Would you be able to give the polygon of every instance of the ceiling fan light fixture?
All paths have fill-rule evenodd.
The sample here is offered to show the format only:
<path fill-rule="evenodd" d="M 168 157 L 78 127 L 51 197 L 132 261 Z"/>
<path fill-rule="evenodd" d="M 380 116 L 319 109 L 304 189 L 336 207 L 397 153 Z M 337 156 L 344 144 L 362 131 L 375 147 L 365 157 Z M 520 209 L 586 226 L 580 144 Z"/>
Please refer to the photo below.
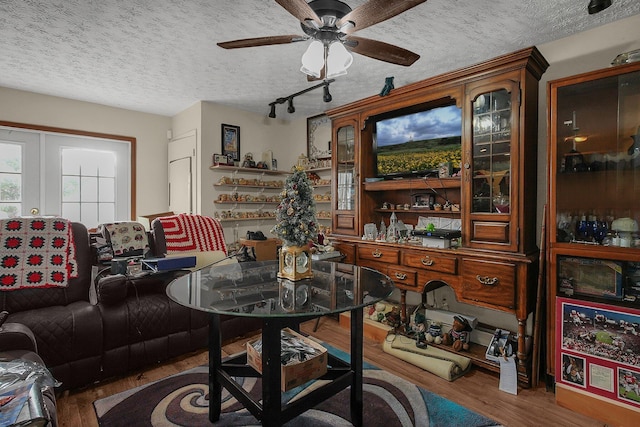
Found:
<path fill-rule="evenodd" d="M 345 21 L 338 29 L 338 31 L 342 33 L 346 33 L 354 28 L 355 28 L 355 23 L 352 21 Z"/>
<path fill-rule="evenodd" d="M 327 78 L 332 78 L 347 74 L 347 70 L 353 62 L 353 57 L 346 48 L 340 41 L 337 41 L 332 43 L 329 47 L 327 61 Z"/>
<path fill-rule="evenodd" d="M 315 39 L 309 46 L 301 58 L 302 64 L 300 71 L 308 75 L 318 78 L 320 77 L 322 69 L 324 65 L 324 47 L 323 43 Z"/>
<path fill-rule="evenodd" d="M 590 14 L 594 14 L 598 13 L 607 8 L 611 6 L 612 2 L 611 0 L 590 0 L 588 6 L 588 13 Z"/>

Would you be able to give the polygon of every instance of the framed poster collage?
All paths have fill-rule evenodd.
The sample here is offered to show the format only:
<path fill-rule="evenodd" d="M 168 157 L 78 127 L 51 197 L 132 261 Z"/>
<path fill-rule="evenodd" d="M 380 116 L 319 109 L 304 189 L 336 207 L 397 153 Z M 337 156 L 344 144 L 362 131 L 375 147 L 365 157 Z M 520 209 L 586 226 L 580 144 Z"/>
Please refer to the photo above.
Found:
<path fill-rule="evenodd" d="M 621 403 L 640 410 L 640 313 L 634 309 L 559 297 L 556 300 L 556 382 Z"/>

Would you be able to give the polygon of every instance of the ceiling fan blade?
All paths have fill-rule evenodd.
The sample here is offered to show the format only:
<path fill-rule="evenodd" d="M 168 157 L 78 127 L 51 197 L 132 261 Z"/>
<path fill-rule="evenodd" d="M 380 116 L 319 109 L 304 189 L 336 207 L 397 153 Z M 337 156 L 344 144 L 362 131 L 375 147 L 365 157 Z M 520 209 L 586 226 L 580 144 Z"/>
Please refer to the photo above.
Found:
<path fill-rule="evenodd" d="M 283 35 L 279 36 L 271 36 L 254 38 L 242 39 L 232 41 L 216 43 L 218 46 L 227 49 L 243 48 L 250 47 L 270 45 L 293 43 L 294 42 L 307 40 L 307 37 L 298 35 Z"/>
<path fill-rule="evenodd" d="M 420 55 L 400 47 L 383 42 L 361 37 L 353 36 L 349 36 L 345 42 L 346 47 L 353 52 L 379 60 L 394 64 L 405 66 L 409 66 L 419 59 Z"/>
<path fill-rule="evenodd" d="M 354 23 L 354 27 L 348 27 L 344 29 L 344 33 L 349 34 L 362 29 L 391 18 L 404 12 L 407 10 L 427 1 L 425 0 L 371 0 L 366 3 L 358 7 L 340 19 L 337 24 L 338 28 L 350 21 Z"/>
<path fill-rule="evenodd" d="M 320 27 L 321 21 L 314 10 L 313 10 L 305 0 L 276 0 L 276 2 L 301 22 L 305 23 L 304 22 L 308 20 L 312 20 L 316 22 Z"/>

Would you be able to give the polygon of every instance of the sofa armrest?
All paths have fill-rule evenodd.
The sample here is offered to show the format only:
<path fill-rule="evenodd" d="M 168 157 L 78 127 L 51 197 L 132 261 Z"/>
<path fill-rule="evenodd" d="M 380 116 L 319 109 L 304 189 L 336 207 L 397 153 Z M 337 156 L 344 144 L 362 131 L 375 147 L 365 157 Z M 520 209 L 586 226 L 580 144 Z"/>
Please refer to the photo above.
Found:
<path fill-rule="evenodd" d="M 128 278 L 125 275 L 119 274 L 102 277 L 98 280 L 96 288 L 97 302 L 102 304 L 111 305 L 118 303 L 125 300 L 127 295 Z"/>
<path fill-rule="evenodd" d="M 35 337 L 30 328 L 23 324 L 19 323 L 4 323 L 0 329 L 0 351 L 19 350 L 25 350 L 37 353 L 37 345 Z"/>

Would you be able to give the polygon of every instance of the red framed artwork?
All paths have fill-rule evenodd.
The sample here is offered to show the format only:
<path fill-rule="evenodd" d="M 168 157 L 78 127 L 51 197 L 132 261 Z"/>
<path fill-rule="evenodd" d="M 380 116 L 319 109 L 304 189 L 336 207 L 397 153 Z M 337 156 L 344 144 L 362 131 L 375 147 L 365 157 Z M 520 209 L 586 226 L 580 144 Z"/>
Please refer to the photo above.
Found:
<path fill-rule="evenodd" d="M 636 408 L 640 408 L 640 313 L 635 309 L 558 297 L 556 301 L 556 382 Z"/>

